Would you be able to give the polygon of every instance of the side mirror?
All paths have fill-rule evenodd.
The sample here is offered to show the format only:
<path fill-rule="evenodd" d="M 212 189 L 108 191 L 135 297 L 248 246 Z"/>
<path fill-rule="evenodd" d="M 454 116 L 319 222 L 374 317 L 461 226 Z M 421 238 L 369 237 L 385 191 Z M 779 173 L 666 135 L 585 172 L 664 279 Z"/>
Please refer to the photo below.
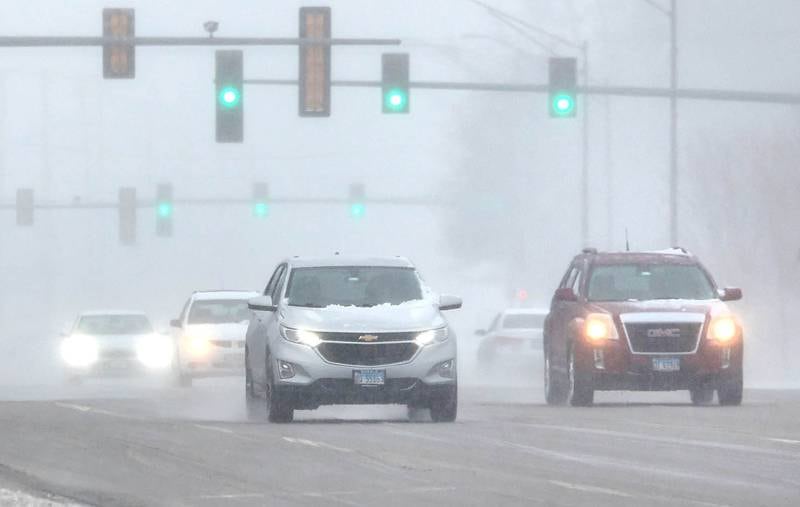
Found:
<path fill-rule="evenodd" d="M 179 328 L 182 327 L 182 324 L 180 319 L 174 319 L 170 320 L 170 326 L 175 328 Z"/>
<path fill-rule="evenodd" d="M 277 306 L 273 304 L 272 298 L 269 296 L 258 296 L 260 297 L 253 298 L 248 301 L 248 307 L 250 310 L 259 311 L 273 312 L 277 310 Z"/>
<path fill-rule="evenodd" d="M 439 309 L 442 311 L 453 310 L 461 308 L 463 303 L 461 298 L 455 296 L 447 295 L 440 296 Z"/>
<path fill-rule="evenodd" d="M 572 288 L 560 288 L 555 291 L 554 299 L 557 301 L 568 302 L 576 302 L 578 299 L 575 293 Z"/>
<path fill-rule="evenodd" d="M 720 295 L 720 300 L 725 301 L 736 301 L 741 300 L 743 296 L 741 288 L 725 288 L 719 291 Z"/>
<path fill-rule="evenodd" d="M 488 334 L 487 330 L 481 329 L 477 329 L 474 334 L 478 336 L 485 336 Z"/>

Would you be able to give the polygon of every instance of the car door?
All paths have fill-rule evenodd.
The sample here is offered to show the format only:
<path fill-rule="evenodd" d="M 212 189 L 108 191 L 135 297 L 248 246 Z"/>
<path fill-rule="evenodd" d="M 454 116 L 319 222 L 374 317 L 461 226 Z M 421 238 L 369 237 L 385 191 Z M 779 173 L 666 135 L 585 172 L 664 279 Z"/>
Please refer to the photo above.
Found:
<path fill-rule="evenodd" d="M 264 369 L 266 356 L 265 355 L 267 339 L 266 328 L 266 321 L 274 316 L 274 312 L 253 311 L 246 335 L 247 357 L 247 365 L 254 379 L 258 383 L 263 384 L 266 377 Z M 271 296 L 275 289 L 281 276 L 285 270 L 285 264 L 280 264 L 273 273 L 262 295 Z"/>
<path fill-rule="evenodd" d="M 546 331 L 548 351 L 551 355 L 551 365 L 558 369 L 565 369 L 566 363 L 567 341 L 569 337 L 568 328 L 578 305 L 576 302 L 558 300 L 553 298 L 551 305 L 551 310 L 546 322 Z M 580 286 L 581 269 L 579 262 L 573 262 L 562 279 L 559 288 L 572 288 L 577 292 L 576 288 Z"/>

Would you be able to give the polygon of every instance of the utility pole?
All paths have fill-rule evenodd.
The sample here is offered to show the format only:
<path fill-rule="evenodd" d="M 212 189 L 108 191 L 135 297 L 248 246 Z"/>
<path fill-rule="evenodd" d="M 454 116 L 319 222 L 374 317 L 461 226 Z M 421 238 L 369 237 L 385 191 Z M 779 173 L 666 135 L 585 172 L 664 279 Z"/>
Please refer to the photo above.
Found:
<path fill-rule="evenodd" d="M 679 246 L 678 199 L 679 180 L 678 161 L 678 141 L 677 137 L 678 105 L 676 92 L 678 87 L 678 71 L 677 22 L 677 0 L 671 0 L 670 17 L 670 26 L 671 48 L 670 54 L 671 66 L 670 76 L 671 80 L 670 87 L 672 93 L 670 99 L 670 170 L 669 179 L 670 199 L 669 203 L 670 209 L 670 246 Z"/>

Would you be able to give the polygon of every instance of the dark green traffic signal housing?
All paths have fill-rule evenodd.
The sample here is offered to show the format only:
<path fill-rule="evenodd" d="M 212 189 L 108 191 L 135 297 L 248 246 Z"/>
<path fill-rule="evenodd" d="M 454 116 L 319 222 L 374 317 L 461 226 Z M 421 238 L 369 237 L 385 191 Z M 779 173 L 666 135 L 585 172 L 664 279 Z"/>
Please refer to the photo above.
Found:
<path fill-rule="evenodd" d="M 405 114 L 410 112 L 410 92 L 409 55 L 406 53 L 391 53 L 382 55 L 382 107 L 383 113 L 392 114 Z"/>
<path fill-rule="evenodd" d="M 156 205 L 156 235 L 162 237 L 172 237 L 173 229 L 172 221 L 174 208 L 173 203 L 173 190 L 171 184 L 159 184 L 157 188 Z"/>
<path fill-rule="evenodd" d="M 269 186 L 265 183 L 253 183 L 253 203 L 252 208 L 253 216 L 257 218 L 266 218 L 269 214 Z"/>
<path fill-rule="evenodd" d="M 357 219 L 363 218 L 366 214 L 366 205 L 365 201 L 366 197 L 365 192 L 365 188 L 363 184 L 357 183 L 359 184 L 351 184 L 349 190 L 350 214 L 352 218 Z"/>
<path fill-rule="evenodd" d="M 216 100 L 216 141 L 220 143 L 241 143 L 243 139 L 243 56 L 242 50 L 217 50 L 216 55 L 216 72 L 215 76 Z"/>
<path fill-rule="evenodd" d="M 575 58 L 550 58 L 549 63 L 549 100 L 548 107 L 550 116 L 556 118 L 564 118 L 575 117 L 577 110 L 577 96 L 576 92 L 577 82 L 577 62 Z"/>

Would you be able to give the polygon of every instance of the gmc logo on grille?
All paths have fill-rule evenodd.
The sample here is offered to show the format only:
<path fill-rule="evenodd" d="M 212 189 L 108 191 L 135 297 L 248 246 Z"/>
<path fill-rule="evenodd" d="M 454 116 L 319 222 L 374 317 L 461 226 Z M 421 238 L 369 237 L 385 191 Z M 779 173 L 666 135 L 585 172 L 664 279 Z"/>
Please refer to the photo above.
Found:
<path fill-rule="evenodd" d="M 681 338 L 681 330 L 678 328 L 656 328 L 654 329 L 647 329 L 647 338 Z"/>

